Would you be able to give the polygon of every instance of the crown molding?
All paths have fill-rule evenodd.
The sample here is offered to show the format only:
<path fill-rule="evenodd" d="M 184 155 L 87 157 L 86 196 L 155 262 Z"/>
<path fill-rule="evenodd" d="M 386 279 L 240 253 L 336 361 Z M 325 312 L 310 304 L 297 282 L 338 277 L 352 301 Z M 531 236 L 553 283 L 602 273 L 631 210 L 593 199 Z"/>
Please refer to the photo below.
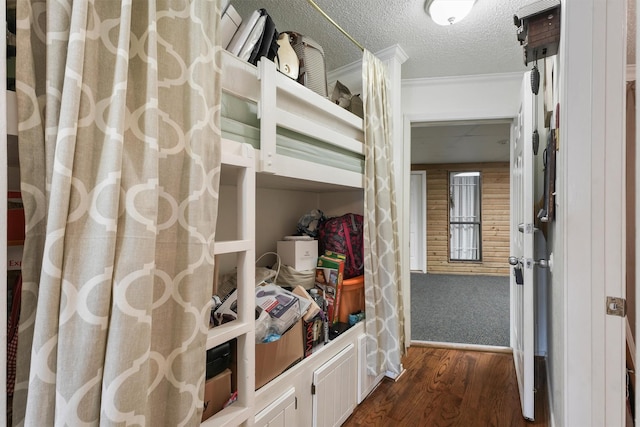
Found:
<path fill-rule="evenodd" d="M 401 46 L 396 44 L 375 53 L 376 58 L 377 56 L 381 61 L 396 60 L 401 66 L 409 57 Z M 348 75 L 355 73 L 361 74 L 362 64 L 362 59 L 327 72 L 327 80 L 332 81 L 337 80 L 339 76 Z"/>
<path fill-rule="evenodd" d="M 516 80 L 521 81 L 524 74 L 523 72 L 512 72 L 508 73 L 483 74 L 475 75 L 453 76 L 406 79 L 402 79 L 402 87 L 419 87 L 436 85 L 449 84 L 474 83 L 479 84 L 493 82 L 503 82 L 506 80 Z"/>
<path fill-rule="evenodd" d="M 362 74 L 362 60 L 360 60 L 335 69 L 327 72 L 327 81 L 331 82 L 337 80 L 339 76 L 355 74 L 357 73 Z"/>
<path fill-rule="evenodd" d="M 397 44 L 395 44 L 376 53 L 374 55 L 383 61 L 386 61 L 394 59 L 401 64 L 405 63 L 409 57 L 402 47 Z"/>

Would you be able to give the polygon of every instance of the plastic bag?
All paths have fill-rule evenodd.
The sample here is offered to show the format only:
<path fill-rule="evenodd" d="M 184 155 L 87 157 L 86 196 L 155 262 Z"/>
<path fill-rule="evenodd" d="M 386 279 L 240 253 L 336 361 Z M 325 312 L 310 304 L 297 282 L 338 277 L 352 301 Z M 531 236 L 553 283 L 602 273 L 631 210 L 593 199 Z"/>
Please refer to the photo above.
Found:
<path fill-rule="evenodd" d="M 297 226 L 297 232 L 301 235 L 305 235 L 313 237 L 317 236 L 319 226 L 326 218 L 324 214 L 321 210 L 315 209 L 304 215 L 299 219 Z"/>
<path fill-rule="evenodd" d="M 299 271 L 290 266 L 282 265 L 277 280 L 277 284 L 281 286 L 294 288 L 299 285 L 306 289 L 310 289 L 314 287 L 315 279 L 315 269 Z"/>

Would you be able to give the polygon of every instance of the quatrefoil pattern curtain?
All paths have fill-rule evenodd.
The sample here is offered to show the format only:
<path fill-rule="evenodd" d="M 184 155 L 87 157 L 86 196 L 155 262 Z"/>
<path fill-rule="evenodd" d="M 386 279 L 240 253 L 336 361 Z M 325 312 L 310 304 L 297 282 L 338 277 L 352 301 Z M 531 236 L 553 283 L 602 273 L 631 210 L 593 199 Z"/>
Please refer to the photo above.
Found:
<path fill-rule="evenodd" d="M 382 372 L 394 378 L 401 373 L 401 358 L 404 353 L 404 318 L 402 298 L 401 263 L 398 217 L 393 160 L 392 113 L 390 98 L 390 84 L 386 67 L 376 56 L 365 50 L 363 56 L 363 93 L 365 136 L 365 189 L 364 206 L 365 214 L 364 233 L 365 259 L 365 306 L 367 341 L 367 363 L 369 374 L 376 375 Z"/>
<path fill-rule="evenodd" d="M 27 225 L 23 262 L 23 289 L 17 376 L 14 400 L 14 425 L 37 426 L 125 425 L 134 426 L 198 426 L 202 412 L 206 338 L 213 271 L 213 247 L 217 210 L 220 164 L 220 74 L 217 35 L 220 17 L 219 1 L 60 0 L 56 1 L 17 0 L 18 31 L 17 82 L 22 189 Z"/>

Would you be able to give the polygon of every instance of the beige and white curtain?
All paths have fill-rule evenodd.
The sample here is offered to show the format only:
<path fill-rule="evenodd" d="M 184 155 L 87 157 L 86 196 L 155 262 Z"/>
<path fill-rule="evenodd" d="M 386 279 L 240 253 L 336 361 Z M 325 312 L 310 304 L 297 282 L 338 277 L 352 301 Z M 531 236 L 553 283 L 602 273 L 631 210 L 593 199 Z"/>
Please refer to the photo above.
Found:
<path fill-rule="evenodd" d="M 18 0 L 17 69 L 20 160 L 27 229 L 23 261 L 23 290 L 17 377 L 14 401 L 14 425 L 39 426 L 122 425 L 155 426 L 198 425 L 202 411 L 206 337 L 213 271 L 213 246 L 217 209 L 220 162 L 220 73 L 217 42 L 219 1 L 62 0 L 58 1 Z"/>
<path fill-rule="evenodd" d="M 363 56 L 363 95 L 365 130 L 365 186 L 364 209 L 365 213 L 364 232 L 365 260 L 365 306 L 367 342 L 367 365 L 370 373 L 376 375 L 383 372 L 390 376 L 395 377 L 401 373 L 401 358 L 404 352 L 404 335 L 401 272 L 401 259 L 399 237 L 398 212 L 396 197 L 393 159 L 392 114 L 390 103 L 390 85 L 386 68 L 377 57 L 365 50 Z"/>

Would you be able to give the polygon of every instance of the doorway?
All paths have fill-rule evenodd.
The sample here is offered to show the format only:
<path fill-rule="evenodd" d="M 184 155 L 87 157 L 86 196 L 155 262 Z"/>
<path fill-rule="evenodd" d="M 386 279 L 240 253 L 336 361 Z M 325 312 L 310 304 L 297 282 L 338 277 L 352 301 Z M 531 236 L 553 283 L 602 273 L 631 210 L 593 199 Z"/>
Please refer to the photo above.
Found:
<path fill-rule="evenodd" d="M 510 170 L 509 166 L 511 119 L 439 122 L 411 122 L 411 215 L 421 215 L 425 245 L 415 244 L 420 221 L 411 217 L 411 310 L 412 340 L 505 347 L 509 347 L 509 226 Z M 456 191 L 469 191 L 473 189 L 472 180 L 477 186 L 477 214 L 471 217 L 463 203 L 476 199 L 456 196 Z M 418 177 L 424 177 L 424 199 L 420 201 L 421 183 Z M 423 269 L 413 268 L 420 264 L 414 257 L 424 262 Z M 416 212 L 424 200 L 424 214 Z M 460 249 L 461 244 L 470 247 Z"/>

